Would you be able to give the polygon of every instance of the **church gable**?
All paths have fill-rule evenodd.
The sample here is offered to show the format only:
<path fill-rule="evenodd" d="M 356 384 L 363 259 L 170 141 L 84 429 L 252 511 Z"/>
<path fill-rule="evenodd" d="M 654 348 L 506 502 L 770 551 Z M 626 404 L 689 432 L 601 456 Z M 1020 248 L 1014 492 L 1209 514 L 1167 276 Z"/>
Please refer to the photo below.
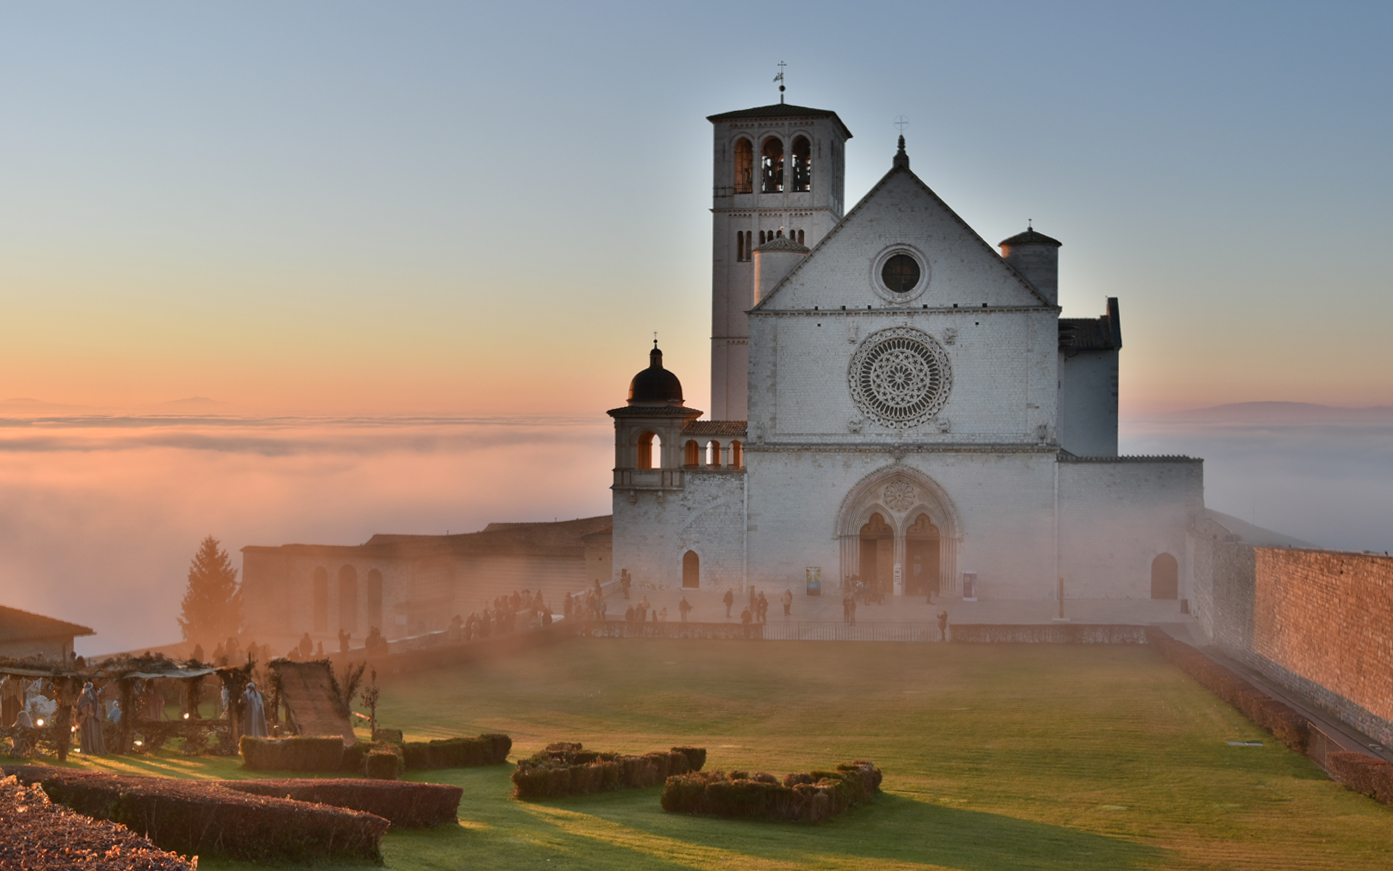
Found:
<path fill-rule="evenodd" d="M 892 169 L 786 278 L 755 306 L 755 311 L 860 309 L 893 306 L 940 308 L 1003 308 L 1051 306 L 1049 302 L 1008 264 L 905 165 Z"/>

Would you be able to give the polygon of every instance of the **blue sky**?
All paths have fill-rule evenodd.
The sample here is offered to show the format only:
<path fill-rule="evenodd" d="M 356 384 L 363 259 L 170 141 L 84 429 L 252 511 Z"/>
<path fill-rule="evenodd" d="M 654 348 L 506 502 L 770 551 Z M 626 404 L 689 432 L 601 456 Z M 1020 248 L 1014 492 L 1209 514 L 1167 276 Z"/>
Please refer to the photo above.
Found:
<path fill-rule="evenodd" d="M 851 128 L 847 190 L 853 202 L 888 168 L 899 114 L 904 114 L 914 169 L 992 244 L 1027 221 L 1064 242 L 1060 293 L 1067 315 L 1096 316 L 1106 295 L 1122 297 L 1124 411 L 1282 398 L 1350 405 L 1393 403 L 1393 344 L 1383 338 L 1393 304 L 1381 247 L 1393 230 L 1393 124 L 1388 4 L 1181 3 L 643 4 L 638 3 L 9 4 L 0 11 L 0 291 L 10 313 L 0 335 L 0 396 L 125 406 L 200 394 L 252 407 L 333 412 L 533 412 L 542 401 L 567 414 L 603 408 L 643 363 L 644 338 L 656 329 L 695 406 L 705 401 L 708 352 L 710 130 L 705 115 L 775 101 L 775 63 L 787 61 L 788 101 L 836 110 Z"/>

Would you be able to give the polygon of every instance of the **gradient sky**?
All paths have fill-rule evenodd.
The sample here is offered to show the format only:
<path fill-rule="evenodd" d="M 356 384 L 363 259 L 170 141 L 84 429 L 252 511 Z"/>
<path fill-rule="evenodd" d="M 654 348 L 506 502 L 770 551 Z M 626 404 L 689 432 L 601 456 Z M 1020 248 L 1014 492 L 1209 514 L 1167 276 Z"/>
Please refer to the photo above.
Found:
<path fill-rule="evenodd" d="M 618 402 L 655 329 L 694 406 L 705 407 L 708 389 L 710 114 L 774 102 L 775 63 L 788 62 L 789 102 L 836 110 L 851 129 L 847 193 L 854 203 L 890 166 L 897 115 L 904 114 L 914 170 L 992 244 L 1024 228 L 1026 219 L 1062 241 L 1061 300 L 1069 316 L 1097 316 L 1107 294 L 1122 297 L 1124 413 L 1272 398 L 1352 405 L 1393 404 L 1393 289 L 1384 252 L 1393 231 L 1392 5 L 1385 3 L 425 3 L 4 4 L 0 23 L 0 396 L 102 406 L 135 406 L 200 395 L 251 408 L 306 412 L 591 415 Z"/>

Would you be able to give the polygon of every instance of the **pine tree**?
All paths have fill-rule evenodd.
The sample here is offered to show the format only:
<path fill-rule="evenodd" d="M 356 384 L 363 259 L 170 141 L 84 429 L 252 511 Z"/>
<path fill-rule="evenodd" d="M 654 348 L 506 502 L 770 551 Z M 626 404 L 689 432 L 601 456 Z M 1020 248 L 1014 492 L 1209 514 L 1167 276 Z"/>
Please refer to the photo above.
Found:
<path fill-rule="evenodd" d="M 226 551 L 221 549 L 219 541 L 211 535 L 204 539 L 193 559 L 188 574 L 188 586 L 182 601 L 182 614 L 179 620 L 184 639 L 212 644 L 221 642 L 239 632 L 241 624 L 241 599 L 237 581 L 237 573 Z"/>

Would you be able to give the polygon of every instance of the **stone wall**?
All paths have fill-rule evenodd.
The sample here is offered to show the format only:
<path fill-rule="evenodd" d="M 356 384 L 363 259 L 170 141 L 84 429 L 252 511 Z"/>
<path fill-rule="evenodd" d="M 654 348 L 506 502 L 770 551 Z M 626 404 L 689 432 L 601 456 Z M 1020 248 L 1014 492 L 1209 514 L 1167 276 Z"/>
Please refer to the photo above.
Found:
<path fill-rule="evenodd" d="M 1256 547 L 1221 539 L 1212 544 L 1212 611 L 1198 615 L 1211 631 L 1216 647 L 1257 670 L 1274 682 L 1312 698 L 1346 722 L 1385 743 L 1393 744 L 1393 558 L 1381 555 L 1274 547 Z"/>

